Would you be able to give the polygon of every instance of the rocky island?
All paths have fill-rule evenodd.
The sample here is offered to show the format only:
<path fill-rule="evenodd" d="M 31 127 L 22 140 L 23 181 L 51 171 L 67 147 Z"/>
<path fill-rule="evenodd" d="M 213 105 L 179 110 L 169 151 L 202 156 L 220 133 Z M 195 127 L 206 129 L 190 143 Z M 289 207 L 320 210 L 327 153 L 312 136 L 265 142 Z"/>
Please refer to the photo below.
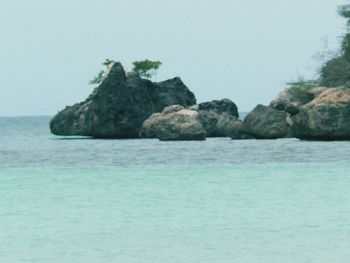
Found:
<path fill-rule="evenodd" d="M 97 138 L 157 138 L 165 140 L 203 140 L 207 137 L 222 136 L 226 134 L 217 124 L 229 119 L 238 122 L 238 110 L 236 105 L 228 99 L 198 104 L 194 95 L 178 77 L 157 83 L 141 77 L 137 72 L 126 73 L 121 63 L 114 63 L 103 81 L 85 101 L 67 107 L 55 115 L 50 122 L 50 129 L 53 134 L 64 136 L 89 136 Z"/>
<path fill-rule="evenodd" d="M 235 103 L 228 99 L 219 100 L 196 104 L 196 97 L 178 77 L 158 83 L 142 78 L 135 72 L 127 74 L 120 63 L 114 63 L 105 79 L 92 93 L 86 100 L 66 108 L 55 115 L 50 123 L 51 132 L 56 135 L 71 136 L 75 135 L 99 138 L 157 138 L 161 140 L 204 140 L 208 137 L 230 137 L 234 139 L 273 139 L 294 137 L 307 140 L 350 140 L 350 89 L 345 87 L 329 88 L 325 87 L 303 88 L 293 86 L 283 91 L 268 106 L 258 105 L 249 113 L 243 121 L 239 120 L 238 109 Z"/>
<path fill-rule="evenodd" d="M 350 140 L 350 34 L 349 29 L 343 38 L 340 51 L 321 67 L 319 79 L 310 81 L 303 80 L 292 84 L 280 93 L 268 106 L 258 105 L 247 115 L 243 121 L 239 119 L 238 109 L 235 103 L 228 99 L 217 100 L 198 104 L 194 95 L 178 77 L 158 83 L 142 77 L 149 77 L 148 69 L 153 68 L 158 69 L 162 62 L 147 60 L 133 63 L 137 70 L 126 73 L 121 63 L 107 60 L 108 72 L 104 75 L 102 71 L 97 79 L 102 79 L 100 84 L 85 101 L 67 107 L 55 115 L 50 123 L 51 132 L 56 135 L 69 136 L 75 135 L 99 138 L 157 138 L 161 140 L 204 140 L 208 137 L 230 137 L 234 139 L 265 139 L 296 138 L 306 140 Z M 339 9 L 339 14 L 350 22 L 350 5 L 345 5 Z"/>
<path fill-rule="evenodd" d="M 164 107 L 176 104 L 187 106 L 195 104 L 196 100 L 194 95 L 184 84 L 179 77 L 158 83 L 155 83 L 140 77 L 137 73 L 126 74 L 123 67 L 120 63 L 114 63 L 109 73 L 102 83 L 98 86 L 86 100 L 66 108 L 53 117 L 50 123 L 50 128 L 52 133 L 58 135 L 69 136 L 73 135 L 88 136 L 99 138 L 138 138 L 143 122 L 153 113 L 162 111 Z"/>

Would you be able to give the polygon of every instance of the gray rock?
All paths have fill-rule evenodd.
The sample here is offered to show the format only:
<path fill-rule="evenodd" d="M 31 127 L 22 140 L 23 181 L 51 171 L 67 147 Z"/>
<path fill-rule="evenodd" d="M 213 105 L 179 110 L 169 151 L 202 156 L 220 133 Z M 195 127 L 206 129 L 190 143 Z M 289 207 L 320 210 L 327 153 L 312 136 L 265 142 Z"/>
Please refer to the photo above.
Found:
<path fill-rule="evenodd" d="M 311 101 L 314 97 L 312 94 L 308 93 L 308 89 L 304 89 L 299 87 L 292 86 L 283 90 L 283 91 L 279 93 L 275 99 L 271 102 L 270 106 L 274 107 L 274 105 L 282 104 L 286 104 L 296 106 L 294 107 L 299 107 Z"/>
<path fill-rule="evenodd" d="M 310 94 L 313 99 L 319 96 L 320 94 L 329 89 L 330 88 L 322 87 L 317 87 L 313 88 L 307 91 Z"/>
<path fill-rule="evenodd" d="M 332 88 L 324 91 L 312 101 L 301 108 L 300 113 L 293 117 L 293 134 L 298 138 L 306 140 L 350 140 L 350 89 L 338 88 Z"/>
<path fill-rule="evenodd" d="M 270 103 L 270 107 L 280 111 L 284 111 L 288 113 L 293 116 L 299 113 L 299 107 L 300 107 L 310 102 L 319 95 L 326 89 L 325 87 L 305 88 L 294 86 L 284 90 Z"/>
<path fill-rule="evenodd" d="M 235 103 L 228 99 L 222 99 L 220 100 L 215 100 L 208 102 L 200 103 L 198 106 L 198 110 L 201 111 L 213 111 L 219 114 L 226 113 L 236 117 L 237 118 L 239 117 L 238 110 L 238 109 Z"/>
<path fill-rule="evenodd" d="M 179 105 L 174 105 L 164 109 L 162 113 L 156 113 L 150 116 L 143 124 L 142 129 L 140 133 L 141 137 L 150 138 L 157 138 L 162 141 L 185 140 L 205 140 L 206 136 L 205 130 L 201 124 L 198 119 L 198 112 L 194 110 L 186 109 Z"/>
<path fill-rule="evenodd" d="M 162 114 L 168 114 L 177 112 L 181 110 L 185 109 L 185 107 L 181 105 L 173 105 L 169 106 L 163 109 Z"/>
<path fill-rule="evenodd" d="M 143 122 L 153 113 L 162 111 L 164 107 L 171 105 L 178 104 L 189 106 L 195 104 L 196 100 L 194 95 L 183 83 L 180 78 L 176 78 L 162 82 L 157 83 L 144 79 L 140 78 L 138 74 L 130 74 L 126 75 L 124 69 L 120 63 L 115 63 L 104 81 L 92 93 L 85 101 L 66 108 L 54 116 L 50 123 L 50 129 L 53 134 L 66 136 L 75 135 L 90 136 L 100 138 L 137 138 Z"/>
<path fill-rule="evenodd" d="M 207 137 L 225 137 L 226 135 L 222 129 L 222 125 L 218 125 L 218 123 L 221 118 L 225 118 L 227 122 L 228 121 L 232 120 L 236 121 L 238 117 L 238 111 L 237 107 L 235 103 L 228 99 L 224 99 L 220 100 L 216 100 L 199 104 L 198 106 L 199 116 L 199 120 L 203 126 L 206 131 Z"/>
<path fill-rule="evenodd" d="M 229 137 L 236 140 L 241 139 L 253 139 L 255 138 L 251 136 L 242 132 L 242 121 L 237 119 L 237 118 L 227 113 L 223 113 L 219 119 L 217 123 L 217 129 L 223 134 L 227 137 Z"/>
<path fill-rule="evenodd" d="M 257 105 L 245 118 L 241 130 L 242 132 L 258 139 L 273 139 L 291 137 L 291 121 L 288 114 L 286 112 L 273 109 L 273 108 L 261 105 Z"/>
<path fill-rule="evenodd" d="M 299 113 L 299 107 L 298 107 L 293 104 L 286 101 L 274 101 L 269 105 L 274 109 L 280 111 L 284 111 L 293 116 Z"/>

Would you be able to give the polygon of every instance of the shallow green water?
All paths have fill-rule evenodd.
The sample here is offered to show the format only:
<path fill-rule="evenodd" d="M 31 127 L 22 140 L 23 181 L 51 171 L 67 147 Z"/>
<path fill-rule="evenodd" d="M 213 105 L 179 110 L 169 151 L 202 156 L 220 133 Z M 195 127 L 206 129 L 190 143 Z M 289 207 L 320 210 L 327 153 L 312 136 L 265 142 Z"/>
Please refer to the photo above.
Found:
<path fill-rule="evenodd" d="M 121 262 L 125 263 L 204 262 L 265 262 L 278 263 L 313 262 L 317 263 L 350 262 L 350 142 L 303 142 L 296 140 L 258 141 L 234 141 L 227 139 L 211 139 L 205 142 L 184 142 L 164 143 L 153 140 L 57 140 L 47 132 L 47 118 L 0 119 L 0 233 L 0 262 Z"/>

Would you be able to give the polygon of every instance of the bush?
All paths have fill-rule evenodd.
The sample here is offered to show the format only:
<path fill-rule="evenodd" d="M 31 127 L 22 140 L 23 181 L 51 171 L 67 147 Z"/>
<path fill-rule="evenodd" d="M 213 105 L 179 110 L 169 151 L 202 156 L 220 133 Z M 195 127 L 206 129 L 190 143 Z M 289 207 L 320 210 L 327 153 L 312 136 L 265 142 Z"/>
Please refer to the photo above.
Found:
<path fill-rule="evenodd" d="M 156 61 L 144 60 L 142 61 L 137 61 L 133 62 L 133 71 L 138 73 L 142 77 L 146 78 L 150 78 L 154 75 L 161 65 L 162 64 L 160 61 Z"/>
<path fill-rule="evenodd" d="M 288 83 L 287 84 L 291 86 L 289 90 L 289 93 L 296 99 L 304 104 L 308 102 L 312 99 L 312 96 L 307 92 L 311 89 L 315 87 L 319 86 L 319 82 L 314 80 L 305 80 L 301 78 L 297 81 Z"/>
<path fill-rule="evenodd" d="M 327 62 L 322 68 L 320 73 L 321 75 L 321 79 L 320 83 L 322 86 L 329 87 L 335 87 L 343 85 L 348 86 L 349 86 L 350 82 L 350 61 L 343 56 L 341 56 L 333 59 Z"/>

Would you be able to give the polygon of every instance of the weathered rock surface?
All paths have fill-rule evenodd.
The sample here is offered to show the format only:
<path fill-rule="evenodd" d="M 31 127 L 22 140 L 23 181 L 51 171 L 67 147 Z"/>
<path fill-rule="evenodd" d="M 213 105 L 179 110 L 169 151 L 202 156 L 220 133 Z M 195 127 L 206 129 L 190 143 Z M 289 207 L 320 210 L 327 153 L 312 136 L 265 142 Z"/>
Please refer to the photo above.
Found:
<path fill-rule="evenodd" d="M 300 113 L 293 117 L 293 128 L 292 128 L 294 136 L 301 139 L 310 140 L 350 140 L 350 89 L 338 88 L 332 88 L 324 91 L 312 101 L 300 108 Z"/>
<path fill-rule="evenodd" d="M 176 78 L 162 82 L 157 83 L 141 78 L 136 74 L 126 75 L 124 69 L 120 63 L 115 63 L 104 81 L 93 92 L 85 101 L 66 108 L 54 116 L 50 123 L 50 129 L 53 134 L 66 136 L 73 135 L 91 136 L 101 138 L 138 138 L 143 121 L 147 119 L 152 113 L 160 112 L 167 106 L 177 104 L 188 106 L 195 104 L 196 100 L 194 95 L 184 84 L 180 78 Z"/>
<path fill-rule="evenodd" d="M 242 121 L 231 115 L 227 113 L 223 113 L 219 119 L 217 123 L 217 128 L 225 137 L 229 137 L 236 140 L 241 139 L 254 139 L 254 137 L 249 135 L 242 132 L 242 128 L 243 124 Z"/>
<path fill-rule="evenodd" d="M 258 139 L 273 139 L 291 137 L 291 127 L 292 123 L 287 112 L 274 109 L 271 107 L 261 105 L 257 105 L 246 117 L 243 122 L 241 129 L 242 132 L 251 136 Z"/>
<path fill-rule="evenodd" d="M 291 87 L 285 89 L 277 95 L 277 97 L 271 102 L 271 106 L 282 102 L 286 102 L 293 105 L 297 107 L 301 106 L 307 103 L 312 100 L 313 96 L 312 98 L 305 90 L 295 87 Z"/>
<path fill-rule="evenodd" d="M 174 105 L 165 108 L 162 113 L 155 113 L 143 123 L 143 129 L 141 133 L 142 136 L 148 138 L 159 138 L 162 140 L 166 140 L 161 136 L 164 132 L 164 127 L 174 126 L 181 136 L 175 140 L 186 139 L 188 136 L 191 140 L 194 135 L 186 136 L 181 135 L 183 127 L 183 124 L 185 120 L 183 116 L 180 118 L 181 115 L 189 115 L 192 117 L 187 120 L 192 128 L 198 129 L 198 122 L 201 126 L 198 139 L 202 139 L 203 131 L 205 137 L 230 137 L 233 139 L 241 139 L 252 138 L 249 136 L 241 133 L 240 129 L 243 123 L 238 118 L 237 106 L 230 100 L 226 99 L 216 100 L 195 105 L 186 108 L 180 105 Z M 171 138 L 176 137 L 173 134 Z M 169 134 L 168 130 L 165 134 Z M 190 134 L 194 132 L 188 133 L 185 134 Z"/>
<path fill-rule="evenodd" d="M 230 120 L 236 122 L 238 115 L 238 111 L 237 107 L 235 103 L 228 99 L 224 99 L 220 100 L 216 100 L 199 104 L 196 109 L 198 110 L 199 114 L 199 121 L 203 126 L 206 132 L 206 137 L 225 137 L 226 135 L 222 128 L 222 125 L 218 125 L 220 119 L 226 119 L 226 122 L 230 122 Z"/>
<path fill-rule="evenodd" d="M 205 140 L 206 136 L 206 133 L 198 118 L 198 112 L 195 110 L 187 109 L 180 105 L 174 105 L 165 108 L 161 113 L 156 113 L 152 115 L 144 122 L 140 135 L 146 138 L 157 138 L 164 141 L 175 140 Z"/>
<path fill-rule="evenodd" d="M 311 101 L 321 93 L 328 88 L 322 87 L 318 87 L 309 89 L 305 89 L 298 87 L 291 87 L 284 90 L 280 93 L 278 95 L 270 104 L 271 107 L 277 110 L 286 112 L 293 116 L 299 113 L 299 107 L 303 106 Z"/>

